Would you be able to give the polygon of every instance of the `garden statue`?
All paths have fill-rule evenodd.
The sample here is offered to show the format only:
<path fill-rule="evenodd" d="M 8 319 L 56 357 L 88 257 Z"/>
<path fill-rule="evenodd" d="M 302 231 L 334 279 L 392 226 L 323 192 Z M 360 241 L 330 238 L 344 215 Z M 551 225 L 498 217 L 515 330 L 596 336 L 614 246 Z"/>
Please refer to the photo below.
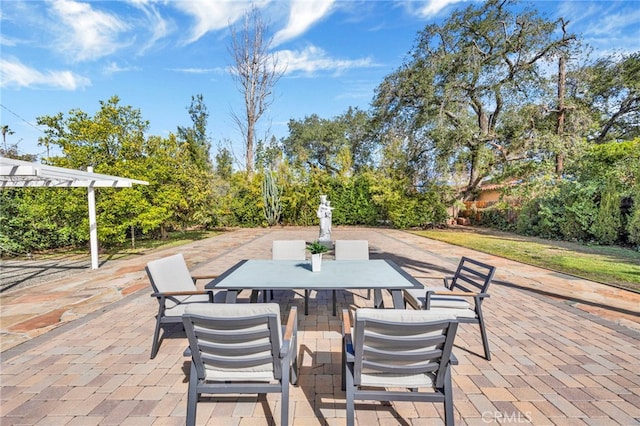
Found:
<path fill-rule="evenodd" d="M 331 229 L 332 211 L 333 207 L 331 207 L 326 195 L 320 195 L 320 204 L 317 211 L 317 215 L 320 220 L 320 229 L 318 241 L 322 242 L 331 243 Z"/>

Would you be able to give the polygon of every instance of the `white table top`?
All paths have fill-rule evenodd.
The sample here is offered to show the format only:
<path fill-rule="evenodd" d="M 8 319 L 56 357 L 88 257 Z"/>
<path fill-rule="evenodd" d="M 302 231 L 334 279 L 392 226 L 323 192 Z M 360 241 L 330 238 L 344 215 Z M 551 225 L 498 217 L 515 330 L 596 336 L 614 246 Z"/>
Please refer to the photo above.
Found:
<path fill-rule="evenodd" d="M 323 260 L 321 272 L 311 272 L 311 261 L 257 260 L 245 260 L 240 262 L 213 281 L 207 284 L 205 288 L 236 289 L 390 289 L 422 288 L 421 284 L 391 261 L 383 259 L 373 260 Z"/>

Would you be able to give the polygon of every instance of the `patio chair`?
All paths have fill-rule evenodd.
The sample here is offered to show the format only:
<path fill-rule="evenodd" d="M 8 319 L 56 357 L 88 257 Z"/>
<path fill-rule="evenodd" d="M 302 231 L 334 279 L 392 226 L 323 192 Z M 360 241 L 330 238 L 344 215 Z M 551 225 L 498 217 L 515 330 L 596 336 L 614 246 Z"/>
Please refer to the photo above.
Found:
<path fill-rule="evenodd" d="M 484 348 L 485 358 L 490 361 L 491 357 L 487 334 L 482 311 L 482 304 L 484 299 L 489 297 L 488 288 L 493 278 L 496 268 L 489 265 L 463 256 L 453 277 L 443 277 L 445 287 L 426 287 L 422 289 L 412 289 L 404 290 L 405 302 L 416 309 L 426 309 L 455 315 L 460 323 L 475 323 L 479 325 Z M 468 302 L 473 299 L 473 303 Z"/>
<path fill-rule="evenodd" d="M 346 413 L 348 426 L 353 426 L 355 419 L 355 400 L 444 402 L 445 425 L 454 425 L 451 373 L 451 364 L 458 364 L 452 353 L 453 344 L 458 325 L 455 316 L 427 311 L 361 308 L 355 311 L 353 329 L 348 310 L 343 310 L 343 329 L 342 386 L 346 393 Z"/>
<path fill-rule="evenodd" d="M 152 297 L 156 298 L 159 304 L 150 358 L 154 359 L 157 354 L 161 342 L 160 331 L 164 326 L 182 323 L 182 315 L 187 305 L 197 303 L 213 303 L 216 298 L 221 302 L 223 293 L 218 290 L 197 290 L 195 284 L 198 279 L 212 279 L 217 276 L 191 276 L 182 254 L 177 254 L 149 262 L 145 268 L 153 290 Z"/>
<path fill-rule="evenodd" d="M 272 244 L 272 260 L 297 260 L 304 261 L 306 258 L 306 244 L 304 240 L 275 240 Z"/>
<path fill-rule="evenodd" d="M 367 240 L 336 240 L 334 249 L 335 253 L 335 260 L 369 260 L 369 246 Z M 367 289 L 367 299 L 371 299 L 371 290 Z"/>
<path fill-rule="evenodd" d="M 272 260 L 297 260 L 304 261 L 306 258 L 306 242 L 303 240 L 274 240 L 272 244 Z M 264 300 L 266 303 L 266 296 L 267 292 L 265 289 L 264 294 Z M 273 299 L 273 290 L 270 290 L 271 299 Z M 305 291 L 305 295 L 307 295 L 307 291 Z"/>
<path fill-rule="evenodd" d="M 289 418 L 289 382 L 297 384 L 297 308 L 292 306 L 287 319 L 286 327 L 282 327 L 280 316 L 280 306 L 275 303 L 256 303 L 239 305 L 219 304 L 193 304 L 187 307 L 183 316 L 183 321 L 189 342 L 189 349 L 192 359 L 189 379 L 187 405 L 187 425 L 195 425 L 198 398 L 202 394 L 250 394 L 281 393 L 281 425 L 287 425 Z"/>

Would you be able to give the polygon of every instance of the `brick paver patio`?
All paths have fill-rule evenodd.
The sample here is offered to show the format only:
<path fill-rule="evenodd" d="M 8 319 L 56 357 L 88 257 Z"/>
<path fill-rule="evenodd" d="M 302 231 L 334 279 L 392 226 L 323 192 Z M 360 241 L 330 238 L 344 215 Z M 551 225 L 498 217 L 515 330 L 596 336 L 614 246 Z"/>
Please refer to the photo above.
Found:
<path fill-rule="evenodd" d="M 461 363 L 453 369 L 455 417 L 459 425 L 513 424 L 640 425 L 640 295 L 425 239 L 402 231 L 358 228 L 335 228 L 333 239 L 369 239 L 372 258 L 389 257 L 425 284 L 429 275 L 439 276 L 454 269 L 463 253 L 499 267 L 484 308 L 493 360 L 482 359 L 482 345 L 477 326 L 462 324 L 453 351 Z M 316 239 L 318 228 L 279 228 L 275 229 L 242 229 L 213 238 L 123 261 L 107 263 L 103 268 L 2 295 L 1 425 L 69 425 L 177 425 L 185 423 L 188 359 L 182 356 L 187 341 L 179 327 L 167 335 L 155 360 L 148 359 L 157 304 L 150 296 L 150 288 L 143 270 L 146 261 L 182 251 L 195 273 L 220 273 L 243 258 L 270 258 L 271 241 L 278 239 Z M 345 423 L 345 395 L 340 389 L 340 319 L 331 315 L 331 291 L 319 292 L 311 298 L 308 316 L 302 315 L 303 296 L 281 291 L 274 294 L 285 314 L 292 303 L 299 307 L 299 354 L 301 367 L 299 384 L 291 389 L 290 404 L 293 425 L 341 425 Z M 198 404 L 198 424 L 235 425 L 279 425 L 279 395 L 270 395 L 263 399 L 252 395 L 232 398 L 206 398 Z M 430 425 L 442 423 L 442 406 L 426 403 L 387 403 L 356 403 L 358 425 Z M 373 302 L 363 293 L 339 292 L 340 308 L 365 307 Z"/>

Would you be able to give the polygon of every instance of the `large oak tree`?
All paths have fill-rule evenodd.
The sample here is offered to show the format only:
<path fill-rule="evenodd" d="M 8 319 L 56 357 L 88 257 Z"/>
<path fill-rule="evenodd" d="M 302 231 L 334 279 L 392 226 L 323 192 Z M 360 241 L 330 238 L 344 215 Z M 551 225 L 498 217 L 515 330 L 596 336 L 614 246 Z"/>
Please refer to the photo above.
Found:
<path fill-rule="evenodd" d="M 414 185 L 424 180 L 426 168 L 439 168 L 463 173 L 466 177 L 465 197 L 470 195 L 483 179 L 492 173 L 496 165 L 524 157 L 529 147 L 530 138 L 526 124 L 515 130 L 504 117 L 513 116 L 525 106 L 532 103 L 545 83 L 546 60 L 551 60 L 569 46 L 574 37 L 569 33 L 558 31 L 565 22 L 548 20 L 532 9 L 522 8 L 512 0 L 490 0 L 455 12 L 442 25 L 432 24 L 421 31 L 407 61 L 395 72 L 388 76 L 378 88 L 374 102 L 377 120 L 384 140 L 404 144 L 411 157 L 405 158 L 405 165 L 414 165 L 421 168 L 414 178 Z"/>

